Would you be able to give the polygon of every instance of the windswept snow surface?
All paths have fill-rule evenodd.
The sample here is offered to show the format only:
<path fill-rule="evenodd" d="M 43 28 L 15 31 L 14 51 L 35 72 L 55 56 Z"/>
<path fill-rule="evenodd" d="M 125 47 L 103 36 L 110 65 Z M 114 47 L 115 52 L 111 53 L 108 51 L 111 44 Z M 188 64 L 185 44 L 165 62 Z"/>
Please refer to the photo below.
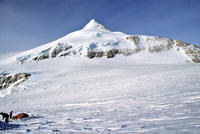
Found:
<path fill-rule="evenodd" d="M 0 121 L 0 133 L 85 133 L 114 133 L 112 134 L 122 133 L 159 134 L 199 134 L 200 130 L 200 69 L 199 64 L 186 63 L 192 61 L 198 62 L 199 58 L 200 48 L 183 42 L 159 37 L 140 35 L 129 35 L 119 32 L 111 32 L 93 19 L 82 29 L 69 34 L 57 40 L 27 51 L 19 53 L 0 55 L 0 74 L 9 73 L 14 74 L 23 72 L 32 74 L 30 78 L 26 81 L 17 86 L 11 87 L 0 91 L 0 112 L 7 112 L 14 111 L 14 115 L 21 112 L 29 113 L 30 117 L 24 120 L 12 121 L 7 124 Z M 95 58 L 91 59 L 82 57 L 87 55 L 89 51 L 104 52 L 104 54 L 113 49 L 121 51 L 111 59 L 107 59 L 105 55 L 100 58 Z"/>
<path fill-rule="evenodd" d="M 198 64 L 138 64 L 134 62 L 134 56 L 127 57 L 121 56 L 117 56 L 112 59 L 100 58 L 102 59 L 95 58 L 93 59 L 81 58 L 77 56 L 68 57 L 41 61 L 41 62 L 21 64 L 16 63 L 6 64 L 1 60 L 0 72 L 6 71 L 11 73 L 20 72 L 32 73 L 30 79 L 16 87 L 13 87 L 0 93 L 0 105 L 1 111 L 6 112 L 13 110 L 15 115 L 20 112 L 25 112 L 29 114 L 30 118 L 24 120 L 14 121 L 10 121 L 9 125 L 0 122 L 0 132 L 13 133 L 111 133 L 115 134 L 120 133 L 132 133 L 151 134 L 155 133 L 168 134 L 199 134 L 200 130 L 200 68 Z"/>

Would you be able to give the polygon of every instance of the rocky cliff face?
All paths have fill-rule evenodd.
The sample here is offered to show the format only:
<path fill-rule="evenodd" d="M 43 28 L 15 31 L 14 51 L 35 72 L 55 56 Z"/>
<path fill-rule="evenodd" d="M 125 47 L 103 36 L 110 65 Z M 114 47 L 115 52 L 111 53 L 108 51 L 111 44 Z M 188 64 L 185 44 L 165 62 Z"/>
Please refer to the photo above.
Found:
<path fill-rule="evenodd" d="M 47 48 L 46 50 L 46 48 L 42 50 L 37 52 L 37 54 L 30 54 L 18 57 L 17 60 L 22 64 L 28 60 L 31 60 L 36 62 L 42 60 L 52 58 L 60 57 L 69 55 L 73 54 L 73 52 L 69 50 L 73 47 L 68 44 L 60 43 L 59 42 L 56 46 L 55 44 L 55 47 Z"/>
<path fill-rule="evenodd" d="M 167 51 L 175 47 L 176 47 L 177 52 L 181 50 L 185 53 L 185 55 L 191 58 L 191 62 L 200 63 L 200 47 L 193 45 L 177 40 L 169 40 L 171 39 L 157 37 L 145 39 L 145 40 L 140 38 L 136 36 L 128 36 L 127 35 L 126 40 L 133 44 L 133 48 L 111 48 L 107 50 L 97 49 L 91 49 L 86 51 L 88 52 L 84 55 L 79 51 L 76 50 L 72 45 L 68 45 L 60 43 L 57 44 L 56 47 L 46 49 L 41 51 L 39 55 L 25 55 L 17 58 L 18 61 L 23 64 L 25 62 L 29 60 L 30 61 L 38 61 L 52 58 L 70 56 L 75 54 L 82 55 L 89 58 L 93 58 L 97 57 L 98 58 L 103 57 L 112 58 L 117 54 L 121 54 L 125 56 L 129 56 L 138 53 L 142 51 L 146 51 L 150 53 L 160 53 L 164 51 Z M 153 40 L 155 41 L 162 42 L 158 45 L 154 45 L 149 42 Z M 149 45 L 147 46 L 143 46 L 140 44 L 145 42 L 144 41 Z"/>
<path fill-rule="evenodd" d="M 181 48 L 185 54 L 191 58 L 192 62 L 199 63 L 200 63 L 200 47 L 195 45 L 193 45 L 183 42 L 179 40 L 175 40 L 173 41 L 175 45 L 179 47 L 177 50 L 179 51 Z"/>
<path fill-rule="evenodd" d="M 0 91 L 7 88 L 11 86 L 16 86 L 21 83 L 28 79 L 31 75 L 30 73 L 19 73 L 15 74 L 11 75 L 13 74 L 3 73 L 5 74 L 0 75 Z"/>

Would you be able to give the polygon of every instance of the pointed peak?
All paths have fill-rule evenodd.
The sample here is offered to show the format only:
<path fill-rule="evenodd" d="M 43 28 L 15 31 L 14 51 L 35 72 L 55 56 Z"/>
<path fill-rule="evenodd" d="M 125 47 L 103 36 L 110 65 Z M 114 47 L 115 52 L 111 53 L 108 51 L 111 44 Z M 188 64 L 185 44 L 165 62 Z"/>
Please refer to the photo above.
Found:
<path fill-rule="evenodd" d="M 99 23 L 94 19 L 92 19 L 88 22 L 91 23 Z"/>
<path fill-rule="evenodd" d="M 91 19 L 88 24 L 85 25 L 83 29 L 85 30 L 92 29 L 96 29 L 105 30 L 109 30 L 107 29 L 102 25 L 95 20 L 96 19 Z"/>

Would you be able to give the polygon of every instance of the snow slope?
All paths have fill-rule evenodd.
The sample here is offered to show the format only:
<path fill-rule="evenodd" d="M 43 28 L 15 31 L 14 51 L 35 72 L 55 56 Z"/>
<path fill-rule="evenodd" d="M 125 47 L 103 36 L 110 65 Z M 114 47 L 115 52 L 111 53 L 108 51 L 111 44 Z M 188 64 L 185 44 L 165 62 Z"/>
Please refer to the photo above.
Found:
<path fill-rule="evenodd" d="M 13 62 L 16 60 L 21 63 L 27 62 L 38 61 L 46 59 L 76 55 L 86 57 L 92 58 L 97 57 L 104 57 L 111 58 L 118 54 L 125 55 L 123 56 L 128 56 L 132 55 L 137 62 L 144 63 L 147 61 L 152 61 L 149 63 L 156 63 L 160 63 L 160 61 L 164 63 L 171 63 L 200 62 L 200 48 L 194 45 L 191 45 L 177 40 L 173 40 L 166 38 L 161 38 L 156 36 L 134 35 L 128 35 L 124 33 L 118 32 L 114 32 L 110 31 L 100 24 L 93 19 L 82 29 L 69 34 L 57 40 L 19 54 L 12 57 Z M 157 59 L 157 61 L 155 62 L 152 60 L 148 60 L 148 58 L 153 56 L 155 57 L 151 59 Z"/>
<path fill-rule="evenodd" d="M 97 59 L 91 60 L 86 58 L 74 57 L 69 57 L 52 60 L 46 60 L 35 63 L 29 63 L 21 65 L 17 64 L 6 68 L 2 67 L 10 72 L 29 72 L 33 73 L 32 77 L 27 81 L 17 87 L 13 87 L 10 91 L 10 95 L 0 98 L 0 106 L 2 111 L 7 112 L 13 110 L 15 114 L 21 112 L 29 113 L 32 116 L 28 119 L 20 121 L 11 121 L 10 124 L 19 125 L 10 129 L 6 127 L 2 127 L 2 132 L 13 133 L 103 133 L 159 133 L 166 134 L 170 133 L 174 134 L 178 133 L 187 134 L 198 134 L 200 130 L 200 88 L 200 74 L 199 70 L 200 68 L 198 64 L 137 64 L 129 62 L 124 56 L 117 56 L 116 58 L 110 59 Z"/>
<path fill-rule="evenodd" d="M 0 111 L 7 112 L 14 111 L 14 115 L 21 112 L 26 112 L 31 116 L 27 119 L 14 121 L 10 120 L 9 125 L 0 120 L 0 133 L 107 133 L 111 133 L 116 134 L 120 133 L 163 134 L 199 134 L 200 130 L 200 77 L 199 64 L 191 63 L 186 63 L 186 60 L 192 61 L 192 56 L 198 55 L 198 48 L 179 41 L 148 36 L 139 35 L 135 36 L 117 32 L 111 32 L 92 19 L 82 30 L 75 32 L 55 41 L 27 51 L 18 53 L 0 56 L 0 74 L 7 73 L 13 74 L 20 73 L 32 73 L 29 79 L 17 86 L 11 87 L 0 91 Z M 87 56 L 89 51 L 96 52 L 103 52 L 103 57 L 99 58 L 95 57 L 92 59 L 83 57 Z M 114 58 L 107 58 L 107 53 L 114 49 L 119 51 L 115 53 Z M 184 51 L 189 51 L 187 55 Z"/>

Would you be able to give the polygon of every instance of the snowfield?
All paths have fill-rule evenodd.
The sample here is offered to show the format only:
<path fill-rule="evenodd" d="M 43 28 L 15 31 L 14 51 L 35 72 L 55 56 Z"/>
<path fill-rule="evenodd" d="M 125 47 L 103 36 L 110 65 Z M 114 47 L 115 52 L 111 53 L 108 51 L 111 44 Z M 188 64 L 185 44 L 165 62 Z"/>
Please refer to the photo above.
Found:
<path fill-rule="evenodd" d="M 7 112 L 14 111 L 14 115 L 22 112 L 28 113 L 31 117 L 21 120 L 10 120 L 9 125 L 0 120 L 0 133 L 68 133 L 72 134 L 86 133 L 119 134 L 123 133 L 140 134 L 200 134 L 200 66 L 196 63 L 200 63 L 200 47 L 188 44 L 181 41 L 153 36 L 137 35 L 129 35 L 119 32 L 111 32 L 93 19 L 82 29 L 69 34 L 57 40 L 27 51 L 18 53 L 0 55 L 0 112 Z"/>
<path fill-rule="evenodd" d="M 21 112 L 29 113 L 31 117 L 21 121 L 10 121 L 9 126 L 0 121 L 0 131 L 8 133 L 116 133 L 162 133 L 167 134 L 172 133 L 177 134 L 198 134 L 200 130 L 200 68 L 198 64 L 138 64 L 131 62 L 125 56 L 117 56 L 116 58 L 110 59 L 103 58 L 101 59 L 89 59 L 77 57 L 68 57 L 52 60 L 46 60 L 35 63 L 5 65 L 1 65 L 1 70 L 6 70 L 9 72 L 28 72 L 33 74 L 29 80 L 18 86 L 10 88 L 1 92 L 0 105 L 1 111 L 6 112 L 13 110 L 15 114 Z"/>

